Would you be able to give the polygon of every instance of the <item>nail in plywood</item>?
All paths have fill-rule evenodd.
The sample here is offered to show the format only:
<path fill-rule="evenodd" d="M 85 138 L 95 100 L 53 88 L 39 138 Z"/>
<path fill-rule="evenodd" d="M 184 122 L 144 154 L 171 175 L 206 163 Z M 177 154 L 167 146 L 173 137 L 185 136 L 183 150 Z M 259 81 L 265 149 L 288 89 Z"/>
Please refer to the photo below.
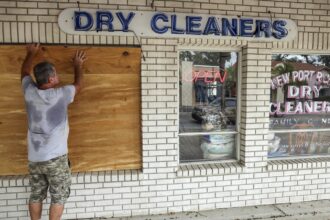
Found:
<path fill-rule="evenodd" d="M 69 122 L 70 126 L 69 143 L 69 154 L 73 171 L 93 171 L 127 169 L 140 169 L 142 164 L 141 147 L 140 93 L 140 48 L 101 47 L 55 46 L 43 46 L 35 60 L 35 64 L 46 59 L 54 63 L 62 84 L 72 83 L 74 78 L 71 60 L 77 49 L 85 50 L 88 57 L 84 67 L 84 81 L 82 91 L 75 98 L 75 102 L 69 106 Z M 27 173 L 27 147 L 26 143 L 27 125 L 27 120 L 20 79 L 20 68 L 26 53 L 25 46 L 0 46 L 0 160 L 0 175 L 18 175 Z"/>

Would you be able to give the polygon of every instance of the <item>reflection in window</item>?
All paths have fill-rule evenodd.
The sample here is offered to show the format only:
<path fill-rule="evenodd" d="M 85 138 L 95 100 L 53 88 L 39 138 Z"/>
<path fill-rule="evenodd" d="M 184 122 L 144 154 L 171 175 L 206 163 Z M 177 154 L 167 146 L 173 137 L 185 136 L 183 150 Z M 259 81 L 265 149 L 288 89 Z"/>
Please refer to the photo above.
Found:
<path fill-rule="evenodd" d="M 299 55 L 275 54 L 272 59 L 271 99 L 270 106 L 270 128 L 272 132 L 269 137 L 270 142 L 268 156 L 271 157 L 299 156 L 329 154 L 330 145 L 324 143 L 330 143 L 330 136 L 325 134 L 329 132 L 316 131 L 317 129 L 330 130 L 330 79 L 329 75 L 330 65 L 330 55 Z"/>
<path fill-rule="evenodd" d="M 187 162 L 203 160 L 210 160 L 229 159 L 234 158 L 235 152 L 236 127 L 237 89 L 237 78 L 238 56 L 236 52 L 210 52 L 188 51 L 182 51 L 180 54 L 180 119 L 179 123 L 180 137 L 180 162 Z M 228 132 L 225 134 L 221 133 Z"/>

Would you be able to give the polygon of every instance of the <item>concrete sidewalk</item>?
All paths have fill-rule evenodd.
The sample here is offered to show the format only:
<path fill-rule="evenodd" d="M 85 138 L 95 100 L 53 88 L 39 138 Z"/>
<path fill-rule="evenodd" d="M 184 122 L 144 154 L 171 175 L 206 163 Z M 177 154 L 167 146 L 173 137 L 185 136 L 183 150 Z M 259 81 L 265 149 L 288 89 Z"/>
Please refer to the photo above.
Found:
<path fill-rule="evenodd" d="M 270 205 L 236 208 L 220 209 L 208 211 L 194 212 L 187 212 L 164 215 L 144 216 L 132 217 L 112 218 L 108 218 L 108 220 L 195 220 L 250 220 L 297 220 L 330 220 L 330 200 L 322 200 L 318 201 L 288 204 Z"/>

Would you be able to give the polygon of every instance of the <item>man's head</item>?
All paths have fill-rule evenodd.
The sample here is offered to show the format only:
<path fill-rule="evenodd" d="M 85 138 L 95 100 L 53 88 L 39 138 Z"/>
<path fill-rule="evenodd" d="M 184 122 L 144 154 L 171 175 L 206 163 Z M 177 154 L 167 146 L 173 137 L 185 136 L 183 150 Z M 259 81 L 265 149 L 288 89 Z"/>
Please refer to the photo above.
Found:
<path fill-rule="evenodd" d="M 44 85 L 47 85 L 47 87 L 53 87 L 59 83 L 59 80 L 54 65 L 46 61 L 38 64 L 34 67 L 34 76 L 35 76 L 38 87 L 40 87 Z"/>

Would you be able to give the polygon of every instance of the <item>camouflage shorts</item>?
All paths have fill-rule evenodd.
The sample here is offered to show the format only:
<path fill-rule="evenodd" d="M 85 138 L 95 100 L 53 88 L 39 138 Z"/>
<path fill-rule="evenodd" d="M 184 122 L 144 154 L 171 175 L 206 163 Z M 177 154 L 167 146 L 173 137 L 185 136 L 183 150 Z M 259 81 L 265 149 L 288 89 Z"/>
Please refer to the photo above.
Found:
<path fill-rule="evenodd" d="M 71 172 L 67 155 L 65 155 L 43 162 L 29 162 L 29 170 L 30 176 L 29 176 L 31 188 L 30 203 L 41 202 L 47 197 L 48 187 L 51 197 L 51 204 L 64 204 L 68 198 L 70 194 L 71 176 Z"/>

